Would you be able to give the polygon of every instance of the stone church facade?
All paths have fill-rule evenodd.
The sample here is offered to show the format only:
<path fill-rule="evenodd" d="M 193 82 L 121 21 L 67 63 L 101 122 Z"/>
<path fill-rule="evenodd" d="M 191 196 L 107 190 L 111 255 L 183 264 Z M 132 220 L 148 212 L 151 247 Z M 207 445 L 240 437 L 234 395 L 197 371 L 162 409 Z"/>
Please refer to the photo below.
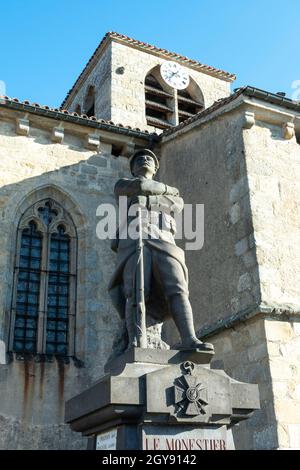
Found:
<path fill-rule="evenodd" d="M 198 336 L 213 343 L 216 351 L 213 367 L 222 368 L 236 380 L 259 384 L 261 409 L 233 432 L 237 449 L 300 448 L 300 252 L 300 104 L 280 95 L 249 87 L 240 88 L 231 94 L 230 88 L 234 75 L 116 33 L 107 33 L 59 109 L 6 97 L 0 98 L 0 219 L 1 223 L 0 278 L 0 392 L 0 449 L 84 449 L 87 442 L 64 425 L 64 402 L 79 393 L 100 377 L 121 323 L 107 293 L 107 285 L 114 268 L 115 256 L 110 249 L 110 241 L 96 238 L 97 208 L 101 203 L 114 203 L 113 188 L 117 179 L 129 175 L 128 158 L 136 148 L 151 147 L 160 157 L 159 179 L 179 188 L 186 203 L 205 205 L 205 239 L 201 251 L 186 251 L 190 280 L 190 293 Z M 166 60 L 179 63 L 191 79 L 185 91 L 173 89 L 161 78 L 160 67 Z M 171 323 L 165 326 L 165 338 L 172 346 L 178 339 Z"/>

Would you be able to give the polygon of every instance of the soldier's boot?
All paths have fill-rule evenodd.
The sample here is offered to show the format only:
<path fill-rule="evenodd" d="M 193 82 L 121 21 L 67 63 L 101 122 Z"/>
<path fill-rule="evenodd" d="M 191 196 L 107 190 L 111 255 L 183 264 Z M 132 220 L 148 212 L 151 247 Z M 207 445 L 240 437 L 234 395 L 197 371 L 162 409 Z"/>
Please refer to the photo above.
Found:
<path fill-rule="evenodd" d="M 131 300 L 132 299 L 128 298 L 127 297 L 126 302 L 125 317 L 126 325 L 128 336 L 128 345 L 126 350 L 128 350 L 132 348 L 133 347 L 137 347 L 137 346 L 136 324 L 134 320 L 135 314 L 134 316 L 134 311 Z"/>
<path fill-rule="evenodd" d="M 183 294 L 178 294 L 170 297 L 169 300 L 170 310 L 181 337 L 181 343 L 178 349 L 197 349 L 205 351 L 213 351 L 214 349 L 213 345 L 209 343 L 204 343 L 196 337 L 194 326 L 192 309 L 190 303 L 188 296 Z"/>

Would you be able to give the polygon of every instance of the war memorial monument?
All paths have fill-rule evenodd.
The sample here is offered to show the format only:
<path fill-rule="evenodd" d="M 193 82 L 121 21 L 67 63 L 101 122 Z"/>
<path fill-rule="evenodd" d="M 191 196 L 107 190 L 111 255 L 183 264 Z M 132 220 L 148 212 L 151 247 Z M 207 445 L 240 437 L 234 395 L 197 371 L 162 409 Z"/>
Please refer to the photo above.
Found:
<path fill-rule="evenodd" d="M 188 274 L 183 250 L 176 245 L 174 238 L 176 226 L 173 214 L 183 209 L 183 202 L 178 189 L 152 179 L 159 167 L 159 162 L 155 154 L 149 149 L 139 149 L 133 155 L 129 163 L 133 178 L 122 178 L 115 185 L 115 197 L 127 196 L 127 215 L 122 219 L 126 229 L 120 224 L 112 248 L 118 252 L 117 266 L 109 287 L 114 304 L 124 321 L 125 329 L 115 343 L 116 350 L 105 366 L 106 374 L 91 387 L 66 403 L 66 421 L 72 429 L 89 437 L 89 448 L 100 450 L 212 450 L 235 449 L 230 429 L 240 421 L 248 418 L 254 410 L 259 408 L 258 385 L 235 381 L 223 371 L 210 369 L 210 363 L 214 353 L 214 345 L 200 341 L 196 336 L 193 321 L 193 314 L 188 295 Z M 168 316 L 172 316 L 180 334 L 181 341 L 173 350 L 161 339 L 161 325 Z M 129 223 L 135 221 L 137 230 L 131 233 L 128 229 Z"/>

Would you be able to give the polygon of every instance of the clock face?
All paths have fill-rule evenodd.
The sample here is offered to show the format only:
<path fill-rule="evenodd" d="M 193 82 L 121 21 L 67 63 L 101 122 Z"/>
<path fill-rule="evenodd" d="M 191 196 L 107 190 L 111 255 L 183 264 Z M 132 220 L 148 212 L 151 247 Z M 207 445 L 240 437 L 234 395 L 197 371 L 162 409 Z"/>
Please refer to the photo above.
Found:
<path fill-rule="evenodd" d="M 188 74 L 178 63 L 171 61 L 166 61 L 161 66 L 161 75 L 167 84 L 172 87 L 179 90 L 186 89 L 189 84 L 190 79 Z"/>

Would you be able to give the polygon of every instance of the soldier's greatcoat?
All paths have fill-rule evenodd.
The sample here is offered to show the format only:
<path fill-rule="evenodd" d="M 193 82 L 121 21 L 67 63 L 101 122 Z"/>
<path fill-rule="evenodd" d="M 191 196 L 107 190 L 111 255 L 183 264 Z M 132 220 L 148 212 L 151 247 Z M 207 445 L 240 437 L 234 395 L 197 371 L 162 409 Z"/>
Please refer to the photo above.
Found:
<path fill-rule="evenodd" d="M 147 224 L 144 229 L 149 237 L 144 238 L 145 296 L 147 305 L 147 313 L 159 321 L 163 321 L 169 317 L 168 303 L 166 302 L 167 296 L 171 294 L 163 291 L 162 286 L 153 275 L 151 268 L 153 259 L 158 260 L 160 265 L 177 264 L 176 268 L 162 274 L 168 277 L 168 290 L 175 294 L 181 292 L 188 293 L 188 272 L 186 267 L 184 251 L 175 244 L 174 235 L 176 230 L 175 221 L 171 212 L 180 212 L 183 207 L 183 200 L 177 196 L 170 196 L 160 195 L 158 196 L 148 196 L 148 209 L 159 213 L 158 221 L 162 216 L 165 224 Z M 124 288 L 124 271 L 126 267 L 131 266 L 127 272 L 131 273 L 133 281 L 133 292 L 134 290 L 134 272 L 136 264 L 136 254 L 137 240 L 128 239 L 117 239 L 115 245 L 115 250 L 118 254 L 116 267 L 109 285 L 109 291 L 113 302 L 121 317 L 123 318 L 125 314 L 125 306 L 126 298 Z M 123 179 L 118 181 L 115 188 L 116 196 L 121 186 L 123 195 L 127 191 L 132 196 L 128 198 L 128 210 L 136 200 L 136 194 L 132 194 L 132 189 L 137 178 L 132 179 Z M 127 218 L 128 226 L 134 218 L 130 214 Z"/>

